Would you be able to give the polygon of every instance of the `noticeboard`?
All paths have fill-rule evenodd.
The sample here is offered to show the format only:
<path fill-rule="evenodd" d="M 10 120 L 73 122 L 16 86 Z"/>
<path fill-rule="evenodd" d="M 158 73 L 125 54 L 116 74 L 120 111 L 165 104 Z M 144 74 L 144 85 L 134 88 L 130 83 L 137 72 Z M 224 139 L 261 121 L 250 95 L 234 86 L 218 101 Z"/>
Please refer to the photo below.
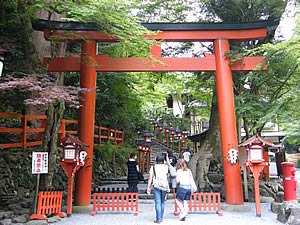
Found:
<path fill-rule="evenodd" d="M 32 174 L 47 174 L 48 172 L 48 152 L 32 152 Z"/>

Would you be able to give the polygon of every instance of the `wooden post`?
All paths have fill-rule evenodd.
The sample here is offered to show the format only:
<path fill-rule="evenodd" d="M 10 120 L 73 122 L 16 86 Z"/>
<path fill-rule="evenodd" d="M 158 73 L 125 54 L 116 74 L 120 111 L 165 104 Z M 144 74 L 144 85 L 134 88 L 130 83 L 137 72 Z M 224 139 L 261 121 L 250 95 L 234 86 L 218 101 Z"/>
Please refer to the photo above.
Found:
<path fill-rule="evenodd" d="M 230 50 L 229 45 L 229 40 L 224 38 L 219 38 L 214 41 L 214 47 L 216 67 L 216 81 L 218 101 L 219 114 L 221 139 L 223 160 L 224 176 L 226 195 L 226 203 L 232 205 L 239 205 L 243 204 L 243 195 L 241 182 L 240 169 L 239 163 L 232 165 L 225 157 L 229 158 L 228 152 L 231 147 L 237 150 L 237 136 L 235 118 L 234 103 L 232 81 L 232 76 L 231 69 L 229 63 L 229 58 L 225 58 L 225 53 Z"/>
<path fill-rule="evenodd" d="M 78 206 L 89 206 L 91 199 L 92 168 L 93 162 L 94 131 L 95 111 L 95 104 L 96 82 L 96 76 L 95 61 L 97 49 L 97 43 L 92 40 L 86 40 L 82 42 L 82 48 L 80 70 L 80 87 L 88 90 L 87 92 L 83 93 L 81 97 L 83 98 L 79 112 L 79 123 L 78 136 L 81 141 L 89 146 L 89 148 L 84 148 L 87 154 L 86 161 L 86 167 L 81 168 L 76 176 L 75 193 L 75 199 L 74 203 Z"/>
<path fill-rule="evenodd" d="M 66 128 L 65 121 L 66 120 L 62 119 L 61 126 L 61 139 L 63 139 L 64 138 L 66 133 Z"/>
<path fill-rule="evenodd" d="M 22 123 L 22 130 L 23 128 L 21 140 L 22 146 L 24 151 L 26 150 L 27 142 L 27 115 L 25 114 L 23 114 Z"/>

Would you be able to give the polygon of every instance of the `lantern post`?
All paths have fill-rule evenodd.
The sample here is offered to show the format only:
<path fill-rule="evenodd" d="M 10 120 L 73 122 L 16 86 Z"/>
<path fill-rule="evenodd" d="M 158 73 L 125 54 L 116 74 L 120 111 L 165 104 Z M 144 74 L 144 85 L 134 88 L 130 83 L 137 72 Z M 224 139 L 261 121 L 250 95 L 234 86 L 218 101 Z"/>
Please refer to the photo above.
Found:
<path fill-rule="evenodd" d="M 185 148 L 187 148 L 187 141 L 189 133 L 188 131 L 182 131 L 182 134 L 185 141 Z"/>
<path fill-rule="evenodd" d="M 259 136 L 256 133 L 256 135 L 249 139 L 245 142 L 238 146 L 242 146 L 245 147 L 248 151 L 248 158 L 245 163 L 245 164 L 249 170 L 253 175 L 254 181 L 255 200 L 256 206 L 256 216 L 261 217 L 260 193 L 259 190 L 259 177 L 265 166 L 268 166 L 268 162 L 266 162 L 263 156 L 263 147 L 272 146 L 273 144 L 264 140 Z M 233 148 L 231 153 L 229 149 L 229 154 L 230 160 L 237 160 L 238 155 L 236 153 L 236 158 L 234 153 L 235 149 L 234 150 Z"/>
<path fill-rule="evenodd" d="M 151 120 L 150 121 L 150 130 L 152 133 L 152 126 L 154 125 L 153 122 L 155 121 Z"/>
<path fill-rule="evenodd" d="M 150 163 L 151 146 L 151 144 L 149 143 L 145 143 L 146 160 L 146 169 L 147 173 L 149 171 Z M 143 167 L 143 171 L 144 173 L 144 169 Z"/>
<path fill-rule="evenodd" d="M 182 131 L 180 129 L 176 129 L 176 135 L 178 139 L 178 151 L 180 154 L 180 143 L 181 145 L 180 140 L 182 135 Z"/>
<path fill-rule="evenodd" d="M 168 135 L 170 132 L 170 127 L 166 126 L 164 127 L 166 135 L 166 140 L 167 148 L 169 148 L 169 139 Z"/>
<path fill-rule="evenodd" d="M 139 155 L 139 161 L 138 165 L 139 163 L 139 168 L 141 168 L 141 164 L 142 162 L 141 157 L 141 153 L 143 149 L 143 146 L 145 142 L 145 140 L 139 140 L 141 139 L 135 141 L 135 142 L 137 146 L 136 150 L 138 151 Z"/>
<path fill-rule="evenodd" d="M 163 124 L 160 123 L 156 126 L 158 126 L 160 138 L 160 142 L 162 145 L 162 134 L 163 128 L 164 130 Z"/>
<path fill-rule="evenodd" d="M 83 143 L 78 139 L 70 134 L 66 134 L 66 135 L 63 139 L 62 138 L 58 144 L 58 145 L 63 148 L 63 158 L 62 162 L 59 163 L 63 168 L 67 174 L 68 178 L 68 184 L 67 205 L 67 216 L 71 216 L 72 212 L 72 201 L 73 183 L 73 179 L 75 175 L 75 174 L 80 168 L 84 166 L 85 162 L 85 159 L 87 155 L 86 151 L 81 150 L 83 147 L 88 148 L 89 146 Z"/>
<path fill-rule="evenodd" d="M 174 152 L 174 138 L 175 132 L 176 134 L 175 128 L 170 128 L 170 132 L 172 136 L 172 149 Z"/>
<path fill-rule="evenodd" d="M 159 121 L 153 121 L 155 131 L 156 137 L 156 141 L 158 141 L 158 127 Z"/>
<path fill-rule="evenodd" d="M 152 139 L 154 135 L 152 132 L 144 131 L 144 137 L 146 149 L 146 169 L 147 173 L 149 171 L 150 161 L 150 155 L 151 151 Z"/>

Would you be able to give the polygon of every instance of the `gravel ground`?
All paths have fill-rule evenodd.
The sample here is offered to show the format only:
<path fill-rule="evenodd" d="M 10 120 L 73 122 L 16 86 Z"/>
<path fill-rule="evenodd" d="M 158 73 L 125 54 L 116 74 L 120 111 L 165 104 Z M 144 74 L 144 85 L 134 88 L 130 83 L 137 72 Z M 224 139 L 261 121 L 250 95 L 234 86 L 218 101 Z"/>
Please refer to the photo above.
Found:
<path fill-rule="evenodd" d="M 244 203 L 252 209 L 248 212 L 230 212 L 222 210 L 223 216 L 219 216 L 213 213 L 190 213 L 185 222 L 179 221 L 177 217 L 174 214 L 174 200 L 171 199 L 166 201 L 166 206 L 164 220 L 161 224 L 163 225 L 190 224 L 213 225 L 219 224 L 225 225 L 229 224 L 240 225 L 266 225 L 283 224 L 277 221 L 277 215 L 271 212 L 269 203 L 261 203 L 262 217 L 256 217 L 255 203 Z M 132 213 L 121 213 L 101 212 L 92 217 L 91 214 L 74 214 L 70 217 L 63 218 L 60 222 L 55 223 L 55 225 L 112 225 L 116 224 L 137 225 L 153 224 L 155 217 L 154 200 L 139 200 L 139 213 L 137 217 Z"/>

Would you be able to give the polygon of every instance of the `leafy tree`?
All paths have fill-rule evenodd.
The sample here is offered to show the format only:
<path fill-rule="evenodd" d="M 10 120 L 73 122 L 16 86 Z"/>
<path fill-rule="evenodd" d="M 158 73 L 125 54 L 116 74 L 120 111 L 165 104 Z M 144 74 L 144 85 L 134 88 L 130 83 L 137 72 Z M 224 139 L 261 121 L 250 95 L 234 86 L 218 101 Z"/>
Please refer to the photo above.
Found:
<path fill-rule="evenodd" d="M 1 56 L 3 51 L 11 61 L 5 68 L 4 77 L 13 72 L 19 76 L 14 79 L 31 83 L 29 79 L 36 79 L 37 82 L 43 82 L 39 78 L 38 74 L 44 74 L 41 64 L 35 49 L 32 34 L 32 26 L 31 22 L 34 17 L 33 14 L 38 10 L 43 10 L 48 13 L 47 17 L 50 21 L 54 14 L 59 14 L 64 15 L 66 21 L 93 23 L 99 24 L 105 32 L 113 37 L 118 38 L 120 42 L 117 45 L 123 49 L 130 49 L 130 56 L 138 56 L 150 57 L 148 48 L 157 42 L 144 38 L 145 34 L 155 34 L 138 24 L 134 18 L 130 16 L 130 6 L 129 2 L 120 0 L 111 1 L 105 0 L 94 1 L 86 0 L 73 1 L 69 0 L 63 1 L 37 1 L 18 0 L 3 4 L 4 8 L 1 7 L 1 11 L 6 11 L 1 16 L 1 31 L 5 31 L 3 41 L 0 42 L 1 46 Z M 43 148 L 51 154 L 49 158 L 49 165 L 53 168 L 51 162 L 55 163 L 55 159 L 57 138 L 60 122 L 62 118 L 64 110 L 64 102 L 66 96 L 53 96 L 53 103 L 50 99 L 50 94 L 42 96 L 47 99 L 43 103 L 49 103 L 47 112 L 48 118 L 43 139 Z M 58 90 L 62 80 L 62 74 L 46 76 L 50 78 L 55 78 L 54 90 Z M 50 50 L 52 58 L 56 57 L 56 52 L 57 40 L 52 39 L 51 46 L 54 47 Z M 20 55 L 20 62 L 24 63 L 23 67 L 16 63 L 14 54 Z M 48 186 L 51 185 L 51 175 L 44 185 Z M 45 90 L 51 89 L 49 86 L 39 87 Z M 33 100 L 28 100 L 27 103 L 33 103 Z M 131 109 L 126 112 L 131 113 L 133 109 Z M 23 99 L 29 98 L 26 94 Z M 17 46 L 13 45 L 17 42 Z M 28 73 L 30 76 L 24 75 Z"/>
<path fill-rule="evenodd" d="M 256 125 L 261 119 L 264 112 L 271 103 L 266 102 L 266 97 L 263 92 L 268 91 L 273 93 L 274 103 L 280 96 L 279 92 L 275 97 L 275 90 L 269 87 L 270 83 L 271 82 L 279 88 L 280 84 L 269 77 L 262 71 L 253 71 L 249 73 L 241 72 L 232 72 L 233 79 L 234 91 L 237 109 L 237 118 L 240 116 L 244 116 L 244 128 L 247 123 L 256 126 L 255 132 L 263 128 L 264 123 L 259 129 Z M 285 1 L 233 1 L 205 0 L 202 3 L 202 10 L 206 12 L 209 20 L 211 21 L 234 22 L 248 22 L 267 19 L 279 19 L 284 10 L 286 3 Z M 213 143 L 210 139 L 211 132 L 219 130 L 217 112 L 217 107 L 212 107 L 209 132 L 206 137 L 201 146 L 201 151 L 194 156 L 189 164 L 194 174 L 199 185 L 202 186 L 208 185 L 213 186 L 208 180 L 206 176 L 208 169 L 210 160 L 212 159 L 221 162 L 220 147 L 220 134 L 215 134 L 215 140 Z M 231 43 L 231 51 L 242 52 L 257 47 L 264 43 L 272 41 L 274 33 L 270 32 L 268 37 L 263 40 L 254 42 Z M 255 56 L 263 54 L 256 52 Z M 287 76 L 282 75 L 282 79 L 287 78 Z M 247 133 L 247 137 L 249 137 L 250 133 Z M 252 120 L 251 116 L 256 117 Z M 246 89 L 250 86 L 250 90 Z M 258 83 L 262 85 L 257 86 Z M 215 124 L 215 126 L 210 125 Z"/>

